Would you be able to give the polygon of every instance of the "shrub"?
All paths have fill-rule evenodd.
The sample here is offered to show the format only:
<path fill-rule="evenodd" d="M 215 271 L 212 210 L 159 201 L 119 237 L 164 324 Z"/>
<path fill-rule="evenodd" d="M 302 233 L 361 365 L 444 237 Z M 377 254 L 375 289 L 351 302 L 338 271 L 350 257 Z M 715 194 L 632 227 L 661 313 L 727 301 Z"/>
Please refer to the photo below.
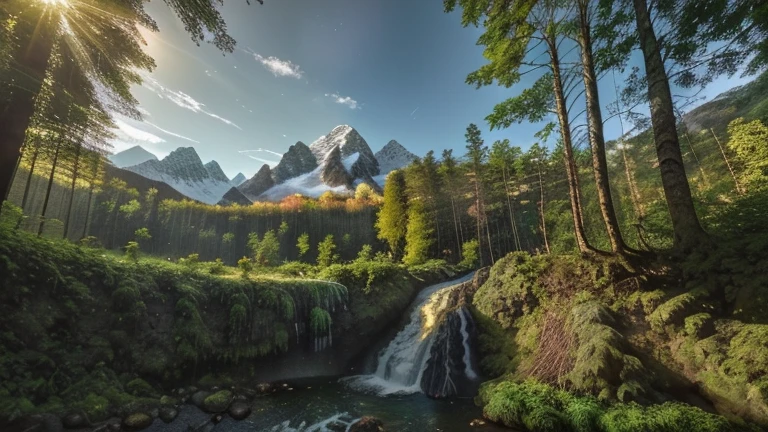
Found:
<path fill-rule="evenodd" d="M 139 257 L 139 245 L 138 243 L 134 241 L 129 241 L 125 247 L 125 255 L 131 260 L 135 262 L 137 262 Z"/>
<path fill-rule="evenodd" d="M 323 267 L 327 267 L 334 263 L 338 259 L 338 255 L 334 255 L 336 248 L 333 235 L 329 234 L 325 238 L 322 242 L 318 244 L 318 255 L 317 260 L 318 266 Z"/>
<path fill-rule="evenodd" d="M 253 269 L 253 265 L 251 261 L 248 257 L 242 257 L 237 263 L 238 268 L 242 271 L 241 272 L 243 278 L 247 278 L 249 274 L 252 270 Z"/>
<path fill-rule="evenodd" d="M 224 264 L 221 258 L 216 258 L 214 262 L 212 262 L 210 266 L 209 271 L 210 274 L 219 275 L 225 274 L 226 272 Z"/>
<path fill-rule="evenodd" d="M 459 266 L 469 269 L 476 268 L 479 262 L 479 243 L 477 239 L 473 239 L 464 243 L 462 246 L 462 255 L 463 259 L 459 264 Z"/>

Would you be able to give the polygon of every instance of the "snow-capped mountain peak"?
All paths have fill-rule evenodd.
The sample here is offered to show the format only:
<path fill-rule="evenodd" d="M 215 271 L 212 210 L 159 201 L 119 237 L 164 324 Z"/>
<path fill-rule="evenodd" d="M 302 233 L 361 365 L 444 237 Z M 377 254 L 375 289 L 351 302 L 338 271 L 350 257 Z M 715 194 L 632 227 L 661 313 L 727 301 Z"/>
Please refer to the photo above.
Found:
<path fill-rule="evenodd" d="M 136 165 L 126 167 L 125 169 L 150 179 L 164 182 L 186 196 L 196 200 L 210 204 L 216 204 L 229 189 L 232 185 L 217 163 L 213 161 L 204 166 L 194 147 L 180 147 L 161 160 L 149 160 Z"/>
<path fill-rule="evenodd" d="M 396 169 L 402 168 L 410 164 L 418 157 L 409 151 L 395 140 L 391 140 L 380 150 L 375 155 L 380 167 L 380 173 L 384 175 Z"/>
<path fill-rule="evenodd" d="M 156 156 L 142 147 L 137 145 L 128 149 L 109 156 L 107 157 L 116 167 L 121 168 L 136 165 L 151 160 L 159 160 Z"/>

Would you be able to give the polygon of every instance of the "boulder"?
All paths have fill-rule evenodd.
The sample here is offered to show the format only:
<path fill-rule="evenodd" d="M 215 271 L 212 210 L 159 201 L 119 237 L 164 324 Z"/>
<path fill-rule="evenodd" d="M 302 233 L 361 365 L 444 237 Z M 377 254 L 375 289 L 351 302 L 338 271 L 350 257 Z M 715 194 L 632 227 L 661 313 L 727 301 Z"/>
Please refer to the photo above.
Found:
<path fill-rule="evenodd" d="M 231 391 L 227 390 L 221 390 L 211 395 L 204 399 L 202 406 L 203 410 L 213 413 L 225 412 L 233 400 L 233 395 Z"/>
<path fill-rule="evenodd" d="M 190 403 L 198 407 L 198 408 L 202 408 L 205 400 L 207 398 L 211 395 L 211 393 L 207 391 L 201 390 L 192 394 L 192 395 L 190 399 Z"/>
<path fill-rule="evenodd" d="M 78 429 L 88 427 L 90 423 L 87 418 L 83 413 L 78 412 L 76 413 L 70 413 L 66 415 L 62 418 L 62 423 L 64 428 L 69 429 Z"/>
<path fill-rule="evenodd" d="M 229 406 L 228 412 L 231 417 L 236 420 L 242 420 L 248 417 L 251 413 L 251 409 L 250 404 L 242 401 L 235 401 Z"/>
<path fill-rule="evenodd" d="M 377 418 L 369 416 L 365 416 L 350 426 L 349 432 L 385 432 L 384 426 L 382 421 Z"/>
<path fill-rule="evenodd" d="M 171 423 L 179 414 L 178 410 L 172 407 L 167 406 L 160 409 L 159 414 L 159 418 L 165 423 Z"/>
<path fill-rule="evenodd" d="M 126 417 L 123 421 L 122 426 L 128 430 L 135 431 L 143 430 L 147 428 L 153 423 L 153 419 L 149 414 L 143 413 L 133 413 Z"/>

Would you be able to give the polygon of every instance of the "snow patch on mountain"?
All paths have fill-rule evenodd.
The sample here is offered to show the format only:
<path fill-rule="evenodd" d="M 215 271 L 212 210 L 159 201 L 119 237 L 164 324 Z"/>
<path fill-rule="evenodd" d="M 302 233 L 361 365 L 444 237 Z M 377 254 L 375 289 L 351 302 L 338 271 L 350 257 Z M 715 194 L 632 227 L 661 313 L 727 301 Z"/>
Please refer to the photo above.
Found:
<path fill-rule="evenodd" d="M 345 186 L 332 187 L 325 184 L 320 177 L 324 167 L 320 166 L 308 173 L 289 179 L 282 183 L 274 186 L 266 191 L 258 197 L 259 200 L 266 201 L 279 201 L 288 196 L 296 194 L 300 194 L 309 197 L 317 198 L 325 192 L 330 191 L 342 193 L 348 190 Z"/>
<path fill-rule="evenodd" d="M 380 170 L 380 174 L 386 174 L 394 170 L 402 168 L 410 164 L 417 159 L 417 156 L 409 151 L 395 140 L 391 140 L 380 150 L 375 155 L 375 157 L 378 162 Z"/>
<path fill-rule="evenodd" d="M 182 147 L 175 150 L 165 158 L 161 160 L 149 160 L 133 166 L 129 166 L 124 169 L 150 179 L 164 182 L 186 196 L 208 204 L 216 204 L 231 187 L 229 180 L 218 179 L 213 177 L 206 166 L 202 162 L 193 147 Z M 217 163 L 214 168 L 220 168 Z"/>

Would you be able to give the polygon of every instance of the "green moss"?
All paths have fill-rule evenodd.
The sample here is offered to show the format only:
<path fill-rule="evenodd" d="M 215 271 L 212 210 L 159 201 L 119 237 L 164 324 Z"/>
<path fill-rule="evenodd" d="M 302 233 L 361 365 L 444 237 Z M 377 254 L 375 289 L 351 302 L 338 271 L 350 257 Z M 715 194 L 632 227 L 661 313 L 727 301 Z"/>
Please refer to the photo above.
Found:
<path fill-rule="evenodd" d="M 660 332 L 668 325 L 677 325 L 682 323 L 684 317 L 689 315 L 691 307 L 698 307 L 695 305 L 708 295 L 708 291 L 704 289 L 698 288 L 672 298 L 659 306 L 654 312 L 648 315 L 647 319 L 653 329 Z"/>
<path fill-rule="evenodd" d="M 108 416 L 108 410 L 110 403 L 108 399 L 102 396 L 97 395 L 93 393 L 89 393 L 84 399 L 73 402 L 73 408 L 81 410 L 87 415 L 88 419 L 95 422 L 105 420 Z"/>
<path fill-rule="evenodd" d="M 151 385 L 142 379 L 136 378 L 127 383 L 126 387 L 129 393 L 135 396 L 147 396 L 149 397 L 157 395 L 155 391 Z"/>
<path fill-rule="evenodd" d="M 684 333 L 689 336 L 699 338 L 703 335 L 701 333 L 707 324 L 711 323 L 713 317 L 708 313 L 703 312 L 686 317 L 684 323 Z"/>
<path fill-rule="evenodd" d="M 592 397 L 575 395 L 546 385 L 531 381 L 520 383 L 504 381 L 484 385 L 481 389 L 478 401 L 484 405 L 483 411 L 486 418 L 513 428 L 523 428 L 530 431 L 625 432 L 645 431 L 662 432 L 694 431 L 711 432 L 726 432 L 735 430 L 734 426 L 725 418 L 685 404 L 669 402 L 659 405 L 643 406 L 633 402 L 609 404 L 601 403 Z"/>
<path fill-rule="evenodd" d="M 203 405 L 206 410 L 212 412 L 220 412 L 225 411 L 231 402 L 232 402 L 233 396 L 232 392 L 228 390 L 221 390 L 209 396 L 204 400 Z"/>

